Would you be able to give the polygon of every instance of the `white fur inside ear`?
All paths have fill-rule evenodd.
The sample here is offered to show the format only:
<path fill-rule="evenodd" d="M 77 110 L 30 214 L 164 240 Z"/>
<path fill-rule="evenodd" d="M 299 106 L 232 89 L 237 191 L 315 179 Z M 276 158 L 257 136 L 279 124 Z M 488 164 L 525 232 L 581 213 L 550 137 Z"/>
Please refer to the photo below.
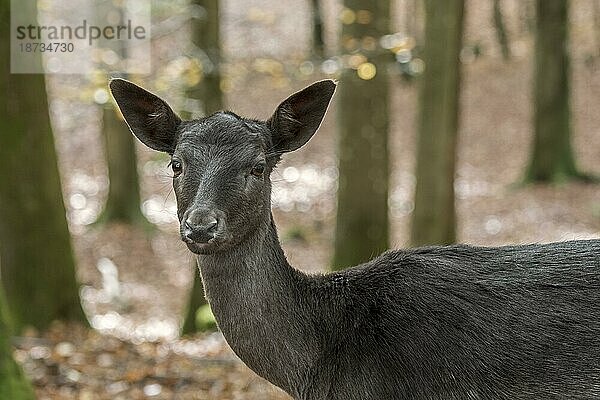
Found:
<path fill-rule="evenodd" d="M 156 112 L 148 114 L 148 117 L 155 119 L 165 116 L 165 113 L 161 112 Z"/>
<path fill-rule="evenodd" d="M 298 125 L 302 125 L 302 124 L 299 120 L 295 118 L 296 116 L 294 112 L 289 105 L 285 105 L 285 106 L 280 108 L 280 117 L 283 118 L 288 121 L 292 124 Z"/>

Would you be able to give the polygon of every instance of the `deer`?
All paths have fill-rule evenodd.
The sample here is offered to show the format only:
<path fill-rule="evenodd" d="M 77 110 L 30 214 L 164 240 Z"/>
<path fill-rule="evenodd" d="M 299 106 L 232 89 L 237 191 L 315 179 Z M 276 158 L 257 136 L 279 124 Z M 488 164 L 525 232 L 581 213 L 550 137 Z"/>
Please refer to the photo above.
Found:
<path fill-rule="evenodd" d="M 124 79 L 113 79 L 108 86 L 132 133 L 147 147 L 170 155 L 181 240 L 197 258 L 206 296 L 220 329 L 231 349 L 249 368 L 297 400 L 496 399 L 600 399 L 600 239 L 578 240 L 555 243 L 481 247 L 462 244 L 390 250 L 368 262 L 336 272 L 309 275 L 290 266 L 279 241 L 271 207 L 271 174 L 283 155 L 305 146 L 320 126 L 338 84 L 331 80 L 318 81 L 284 99 L 267 120 L 245 118 L 230 111 L 221 111 L 205 117 L 184 122 L 163 99 Z"/>

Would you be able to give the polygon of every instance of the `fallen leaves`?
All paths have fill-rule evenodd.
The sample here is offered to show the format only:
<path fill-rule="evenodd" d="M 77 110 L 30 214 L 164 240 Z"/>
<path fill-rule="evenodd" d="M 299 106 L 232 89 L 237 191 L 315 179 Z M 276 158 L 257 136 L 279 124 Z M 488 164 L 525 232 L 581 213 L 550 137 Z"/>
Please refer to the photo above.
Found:
<path fill-rule="evenodd" d="M 289 399 L 285 394 L 254 374 L 235 357 L 219 333 L 206 334 L 189 339 L 169 341 L 146 342 L 135 344 L 77 325 L 55 323 L 50 329 L 39 337 L 29 335 L 15 339 L 16 350 L 14 354 L 33 383 L 38 399 L 111 399 L 220 399 Z"/>

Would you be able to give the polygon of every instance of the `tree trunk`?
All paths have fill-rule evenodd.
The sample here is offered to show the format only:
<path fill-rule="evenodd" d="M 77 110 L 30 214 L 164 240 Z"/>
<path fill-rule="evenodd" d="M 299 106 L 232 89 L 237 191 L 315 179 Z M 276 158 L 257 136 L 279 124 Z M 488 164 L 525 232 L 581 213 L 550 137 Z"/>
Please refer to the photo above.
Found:
<path fill-rule="evenodd" d="M 109 190 L 104 209 L 100 215 L 97 222 L 102 223 L 119 222 L 147 227 L 151 227 L 141 211 L 141 205 L 135 146 L 135 139 L 115 106 L 110 101 L 102 106 L 104 146 L 109 179 Z M 110 3 L 102 3 L 97 5 L 96 13 L 101 25 L 107 24 L 109 15 L 116 12 L 119 16 L 120 25 L 125 25 L 122 5 L 114 5 Z M 104 41 L 103 45 L 111 47 L 119 56 L 122 61 L 126 58 L 127 50 L 120 41 Z M 126 74 L 121 76 L 123 78 L 127 78 Z"/>
<path fill-rule="evenodd" d="M 12 313 L 17 331 L 27 324 L 43 329 L 54 319 L 86 321 L 81 307 L 75 275 L 75 266 L 65 214 L 54 144 L 48 111 L 44 75 L 10 74 L 9 61 L 10 57 L 9 40 L 1 40 L 0 45 L 0 94 L 0 206 L 0 243 L 1 277 L 5 290 L 8 307 Z M 9 38 L 9 0 L 2 0 L 1 7 L 0 32 L 3 38 Z M 30 15 L 37 15 L 33 1 Z M 37 62 L 42 63 L 38 56 Z"/>
<path fill-rule="evenodd" d="M 194 257 L 193 264 L 193 268 L 194 278 L 193 285 L 190 292 L 190 298 L 184 322 L 180 334 L 185 335 L 197 332 L 198 330 L 196 319 L 197 310 L 203 305 L 207 304 L 202 283 L 198 269 L 196 260 Z"/>
<path fill-rule="evenodd" d="M 339 179 L 334 257 L 332 263 L 334 269 L 346 267 L 368 260 L 388 248 L 388 190 L 389 168 L 388 164 L 389 86 L 387 71 L 387 56 L 375 50 L 362 49 L 358 50 L 352 48 L 352 43 L 367 43 L 389 33 L 390 4 L 388 0 L 345 0 L 343 5 L 357 16 L 355 22 L 343 24 L 341 45 L 343 54 L 352 54 L 356 57 L 365 56 L 357 70 L 348 68 L 342 72 L 337 94 L 339 135 L 338 146 Z"/>
<path fill-rule="evenodd" d="M 0 286 L 0 399 L 21 400 L 34 400 L 35 398 L 33 391 L 28 381 L 24 375 L 20 367 L 14 360 L 12 356 L 12 347 L 9 340 L 12 336 L 12 328 L 10 322 L 10 318 L 1 284 Z"/>
<path fill-rule="evenodd" d="M 221 87 L 220 65 L 221 61 L 220 38 L 219 4 L 218 0 L 191 0 L 191 7 L 200 7 L 205 11 L 191 20 L 191 40 L 197 51 L 203 52 L 206 56 L 203 62 L 204 77 L 198 84 L 188 89 L 187 94 L 189 98 L 199 101 L 202 105 L 203 110 L 188 110 L 181 113 L 183 117 L 188 118 L 210 114 L 223 109 L 223 95 Z M 193 260 L 194 280 L 181 333 L 185 335 L 197 332 L 196 313 L 199 308 L 207 303 L 202 283 L 195 259 Z"/>
<path fill-rule="evenodd" d="M 574 177 L 582 177 L 577 171 L 571 146 L 570 85 L 570 62 L 568 52 L 568 0 L 537 0 L 534 85 L 534 142 L 529 165 L 526 174 L 526 182 L 561 182 Z"/>
<path fill-rule="evenodd" d="M 221 87 L 221 75 L 220 71 L 221 57 L 220 41 L 219 0 L 191 0 L 191 6 L 203 12 L 195 12 L 191 22 L 191 41 L 194 48 L 194 53 L 199 53 L 203 55 L 200 59 L 202 63 L 203 77 L 198 83 L 187 90 L 187 97 L 200 104 L 200 109 L 185 110 L 181 113 L 183 118 L 192 118 L 209 115 L 223 109 L 223 95 Z"/>
<path fill-rule="evenodd" d="M 413 38 L 417 46 L 421 46 L 423 42 L 423 27 L 424 29 L 423 7 L 422 0 L 405 0 L 405 5 L 404 30 L 406 35 Z"/>
<path fill-rule="evenodd" d="M 146 226 L 150 226 L 140 210 L 140 203 L 139 182 L 134 138 L 121 116 L 112 103 L 107 103 L 102 107 L 103 119 L 103 132 L 105 148 L 105 155 L 107 164 L 109 180 L 109 190 L 104 210 L 98 219 L 98 223 L 119 222 Z"/>
<path fill-rule="evenodd" d="M 312 42 L 313 46 L 313 53 L 316 58 L 321 59 L 325 58 L 325 47 L 323 35 L 323 22 L 321 14 L 320 0 L 311 0 L 312 9 L 313 25 L 313 32 L 312 30 L 313 38 Z"/>
<path fill-rule="evenodd" d="M 528 35 L 533 32 L 534 28 L 535 20 L 535 9 L 534 0 L 519 0 L 517 3 L 519 19 L 519 33 L 521 36 Z"/>
<path fill-rule="evenodd" d="M 424 53 L 423 58 L 426 65 L 420 88 L 420 103 L 418 133 L 415 203 L 412 224 L 412 242 L 413 246 L 453 243 L 456 238 L 455 228 L 454 181 L 459 110 L 460 78 L 460 67 L 459 56 L 462 45 L 464 0 L 451 0 L 440 2 L 433 0 L 425 0 L 426 20 Z"/>
<path fill-rule="evenodd" d="M 494 25 L 498 42 L 500 46 L 502 55 L 505 60 L 509 60 L 511 55 L 509 42 L 507 33 L 502 12 L 501 0 L 493 0 L 493 17 Z"/>

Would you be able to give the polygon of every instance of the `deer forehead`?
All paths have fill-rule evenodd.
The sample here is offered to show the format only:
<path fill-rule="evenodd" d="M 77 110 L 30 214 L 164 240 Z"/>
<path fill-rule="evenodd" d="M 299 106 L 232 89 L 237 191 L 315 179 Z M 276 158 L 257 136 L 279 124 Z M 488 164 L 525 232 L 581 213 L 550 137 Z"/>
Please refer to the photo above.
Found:
<path fill-rule="evenodd" d="M 207 162 L 211 160 L 227 161 L 234 164 L 238 162 L 242 164 L 253 161 L 257 158 L 263 157 L 268 148 L 267 137 L 264 133 L 264 127 L 253 121 L 248 122 L 229 112 L 220 112 L 202 119 L 184 122 L 182 125 L 175 153 L 188 159 Z"/>

